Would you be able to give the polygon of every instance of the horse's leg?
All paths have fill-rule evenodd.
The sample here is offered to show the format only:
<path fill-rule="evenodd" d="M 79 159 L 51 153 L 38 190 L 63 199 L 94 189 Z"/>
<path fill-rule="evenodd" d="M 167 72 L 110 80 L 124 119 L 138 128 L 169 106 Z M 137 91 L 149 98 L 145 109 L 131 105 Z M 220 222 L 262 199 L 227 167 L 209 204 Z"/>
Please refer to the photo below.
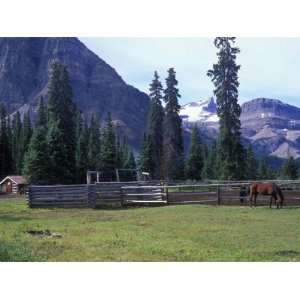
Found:
<path fill-rule="evenodd" d="M 274 191 L 273 196 L 275 200 L 275 204 L 278 210 L 279 207 L 279 205 L 278 198 L 276 192 L 275 193 Z"/>
<path fill-rule="evenodd" d="M 269 208 L 272 208 L 273 195 L 271 195 L 270 200 Z"/>
<path fill-rule="evenodd" d="M 258 193 L 255 193 L 254 198 L 254 205 L 256 208 L 257 201 L 257 197 Z"/>

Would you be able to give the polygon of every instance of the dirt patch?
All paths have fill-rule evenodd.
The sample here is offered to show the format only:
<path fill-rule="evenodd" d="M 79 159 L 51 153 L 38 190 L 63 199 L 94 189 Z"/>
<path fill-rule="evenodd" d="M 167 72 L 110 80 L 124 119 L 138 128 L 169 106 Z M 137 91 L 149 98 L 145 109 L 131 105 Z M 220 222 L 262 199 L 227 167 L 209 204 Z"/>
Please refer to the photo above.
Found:
<path fill-rule="evenodd" d="M 51 232 L 51 231 L 47 229 L 45 230 L 28 230 L 25 232 L 33 236 L 40 237 L 50 237 L 61 238 L 62 236 L 62 234 L 55 232 Z"/>

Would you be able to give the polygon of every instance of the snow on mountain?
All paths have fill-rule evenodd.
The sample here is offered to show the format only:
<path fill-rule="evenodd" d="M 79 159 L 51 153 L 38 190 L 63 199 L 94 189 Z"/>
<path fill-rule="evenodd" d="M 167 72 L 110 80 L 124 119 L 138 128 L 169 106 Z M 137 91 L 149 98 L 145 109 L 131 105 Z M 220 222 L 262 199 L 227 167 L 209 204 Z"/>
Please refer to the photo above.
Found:
<path fill-rule="evenodd" d="M 300 108 L 290 105 L 276 99 L 258 98 L 244 103 L 242 106 L 241 121 L 241 130 L 243 139 L 246 144 L 251 144 L 257 153 L 265 154 L 281 158 L 286 158 L 292 155 L 295 158 L 300 158 Z M 180 115 L 183 121 L 183 126 L 187 132 L 196 124 L 204 135 L 210 138 L 216 138 L 218 133 L 219 121 L 216 111 L 216 103 L 212 97 L 207 100 L 189 103 L 181 107 Z"/>
<path fill-rule="evenodd" d="M 217 123 L 219 119 L 217 115 L 216 109 L 216 105 L 213 97 L 210 98 L 206 100 L 196 102 L 192 102 L 182 106 L 180 113 L 180 115 L 184 123 Z"/>

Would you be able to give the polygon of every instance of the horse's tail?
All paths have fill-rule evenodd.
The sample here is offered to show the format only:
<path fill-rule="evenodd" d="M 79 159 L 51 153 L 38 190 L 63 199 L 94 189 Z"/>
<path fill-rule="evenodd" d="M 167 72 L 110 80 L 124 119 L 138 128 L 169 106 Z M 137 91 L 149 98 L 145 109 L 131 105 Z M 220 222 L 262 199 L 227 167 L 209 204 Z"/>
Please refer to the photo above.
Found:
<path fill-rule="evenodd" d="M 284 201 L 284 196 L 280 187 L 278 186 L 276 186 L 278 195 L 279 195 L 281 202 L 282 205 Z"/>

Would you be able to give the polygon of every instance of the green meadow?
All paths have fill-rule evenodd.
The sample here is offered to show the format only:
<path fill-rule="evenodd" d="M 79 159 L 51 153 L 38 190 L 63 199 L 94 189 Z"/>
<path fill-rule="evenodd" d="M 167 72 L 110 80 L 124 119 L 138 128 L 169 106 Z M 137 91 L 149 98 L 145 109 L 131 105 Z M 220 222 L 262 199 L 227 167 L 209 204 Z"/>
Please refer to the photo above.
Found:
<path fill-rule="evenodd" d="M 0 261 L 300 261 L 300 208 L 295 207 L 291 208 L 286 207 L 280 210 L 263 207 L 252 209 L 248 207 L 187 205 L 117 209 L 29 209 L 24 199 L 0 199 Z M 28 231 L 47 231 L 55 234 L 54 236 L 29 234 Z"/>

